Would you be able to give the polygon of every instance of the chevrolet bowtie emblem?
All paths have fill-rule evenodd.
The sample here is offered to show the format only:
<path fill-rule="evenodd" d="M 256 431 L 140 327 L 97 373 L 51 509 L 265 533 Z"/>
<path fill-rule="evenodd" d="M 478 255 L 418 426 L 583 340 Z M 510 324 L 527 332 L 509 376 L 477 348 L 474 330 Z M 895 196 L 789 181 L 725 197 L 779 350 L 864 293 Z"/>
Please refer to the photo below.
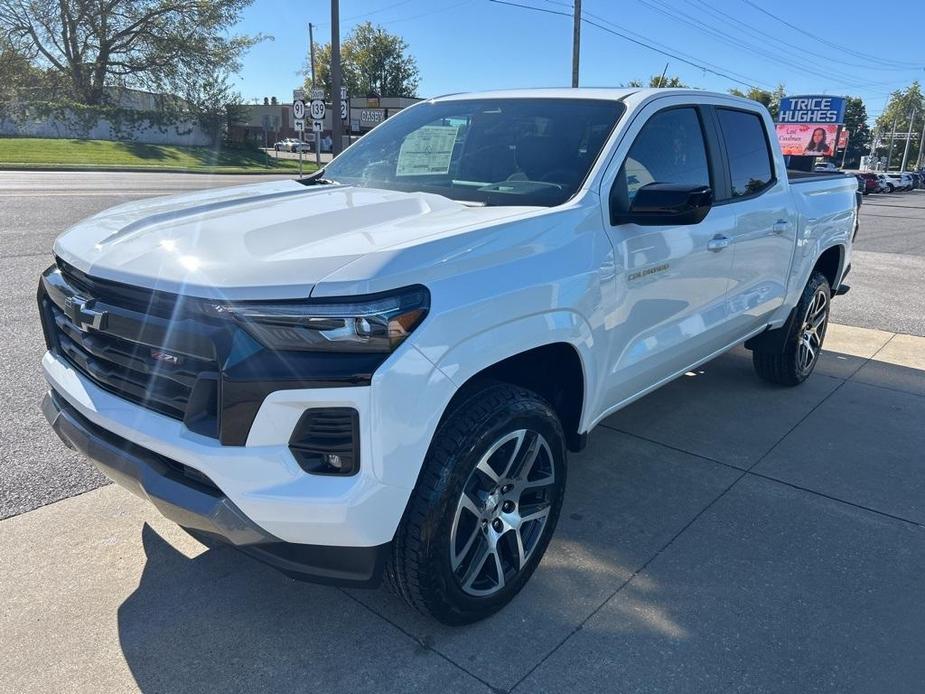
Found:
<path fill-rule="evenodd" d="M 95 310 L 93 307 L 96 302 L 92 299 L 89 300 L 75 295 L 66 298 L 64 304 L 64 314 L 82 331 L 86 331 L 91 328 L 98 330 L 106 329 L 109 313 L 106 311 Z"/>

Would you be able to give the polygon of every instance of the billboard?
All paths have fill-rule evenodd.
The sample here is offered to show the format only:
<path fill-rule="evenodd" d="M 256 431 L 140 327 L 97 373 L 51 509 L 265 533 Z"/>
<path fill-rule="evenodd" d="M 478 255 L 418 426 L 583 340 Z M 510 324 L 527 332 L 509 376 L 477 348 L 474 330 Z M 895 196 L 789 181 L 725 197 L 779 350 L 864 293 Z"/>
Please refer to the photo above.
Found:
<path fill-rule="evenodd" d="M 843 124 L 845 115 L 845 97 L 822 96 L 794 96 L 781 98 L 777 122 L 781 123 Z"/>
<path fill-rule="evenodd" d="M 776 128 L 777 138 L 784 155 L 809 156 L 833 156 L 838 134 L 839 125 L 833 124 L 797 124 L 777 123 Z"/>

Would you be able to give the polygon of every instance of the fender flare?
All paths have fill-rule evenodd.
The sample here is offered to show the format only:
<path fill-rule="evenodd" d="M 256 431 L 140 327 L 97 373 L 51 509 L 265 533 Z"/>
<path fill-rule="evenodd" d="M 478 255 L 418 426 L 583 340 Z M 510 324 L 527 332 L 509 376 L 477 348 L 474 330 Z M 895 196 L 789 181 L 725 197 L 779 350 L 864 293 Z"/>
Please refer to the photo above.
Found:
<path fill-rule="evenodd" d="M 588 321 L 576 311 L 565 309 L 558 309 L 522 317 L 512 321 L 498 324 L 467 338 L 448 349 L 435 364 L 454 384 L 457 392 L 465 383 L 484 370 L 504 360 L 535 348 L 561 343 L 567 344 L 575 349 L 582 369 L 583 389 L 582 413 L 579 423 L 579 431 L 584 431 L 588 421 L 589 405 L 596 394 L 590 385 L 598 382 L 595 363 L 593 359 L 594 336 Z"/>

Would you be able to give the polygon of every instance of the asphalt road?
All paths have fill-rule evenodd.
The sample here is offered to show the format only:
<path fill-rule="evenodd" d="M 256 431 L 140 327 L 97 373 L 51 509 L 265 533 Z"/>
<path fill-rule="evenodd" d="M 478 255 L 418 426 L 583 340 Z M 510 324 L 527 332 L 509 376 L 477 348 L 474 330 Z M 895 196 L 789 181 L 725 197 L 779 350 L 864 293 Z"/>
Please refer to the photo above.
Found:
<path fill-rule="evenodd" d="M 107 481 L 80 457 L 62 448 L 37 409 L 46 388 L 38 364 L 44 348 L 34 297 L 40 273 L 52 263 L 51 249 L 54 238 L 70 225 L 101 210 L 130 200 L 198 189 L 286 178 L 269 176 L 88 172 L 0 172 L 0 330 L 4 336 L 0 343 L 0 400 L 4 414 L 0 423 L 0 519 L 102 486 Z"/>
<path fill-rule="evenodd" d="M 187 174 L 48 172 L 0 172 L 0 329 L 5 337 L 0 342 L 0 399 L 7 414 L 0 423 L 0 519 L 101 486 L 106 481 L 76 454 L 65 453 L 37 409 L 45 388 L 38 363 L 44 348 L 34 300 L 37 277 L 51 262 L 52 239 L 71 224 L 98 211 L 129 200 L 196 189 L 271 180 L 271 176 L 228 176 Z M 862 208 L 862 223 L 854 257 L 850 293 L 834 302 L 833 320 L 839 323 L 925 336 L 925 190 L 906 193 L 868 196 Z"/>

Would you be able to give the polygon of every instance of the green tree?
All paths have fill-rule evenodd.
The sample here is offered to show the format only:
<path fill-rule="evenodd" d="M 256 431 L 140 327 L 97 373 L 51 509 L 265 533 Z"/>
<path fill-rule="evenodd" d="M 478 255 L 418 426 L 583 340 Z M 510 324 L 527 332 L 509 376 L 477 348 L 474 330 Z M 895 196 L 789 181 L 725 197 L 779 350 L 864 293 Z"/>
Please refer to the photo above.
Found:
<path fill-rule="evenodd" d="M 665 88 L 687 88 L 690 86 L 685 84 L 680 77 L 667 75 L 663 78 L 661 74 L 651 75 L 647 85 L 641 80 L 632 80 L 624 86 L 631 87 L 641 88 L 645 86 L 652 88 L 658 87 Z"/>
<path fill-rule="evenodd" d="M 865 105 L 862 99 L 857 97 L 846 97 L 845 127 L 850 135 L 845 160 L 847 168 L 859 168 L 861 157 L 869 152 L 871 132 L 867 123 L 868 117 Z"/>
<path fill-rule="evenodd" d="M 107 86 L 135 87 L 181 94 L 189 82 L 239 69 L 241 58 L 248 48 L 263 37 L 229 34 L 250 0 L 0 0 L 0 33 L 14 48 L 35 59 L 35 65 L 59 73 L 72 98 L 84 104 L 103 103 Z"/>
<path fill-rule="evenodd" d="M 880 145 L 875 149 L 878 156 L 890 156 L 891 164 L 896 165 L 901 163 L 905 142 L 905 137 L 911 124 L 914 137 L 909 149 L 909 161 L 915 164 L 922 143 L 918 142 L 925 113 L 925 97 L 918 81 L 914 81 L 907 88 L 893 92 L 884 110 L 877 119 L 875 125 Z M 890 153 L 890 136 L 893 131 L 894 123 L 897 136 Z"/>
<path fill-rule="evenodd" d="M 745 91 L 735 88 L 729 90 L 730 94 L 756 101 L 764 105 L 768 110 L 775 121 L 778 118 L 780 101 L 785 95 L 784 84 L 780 84 L 772 91 L 761 89 L 757 87 L 752 87 Z"/>
<path fill-rule="evenodd" d="M 384 96 L 399 96 L 412 97 L 416 95 L 420 80 L 419 71 L 416 60 L 408 51 L 408 43 L 399 36 L 388 32 L 382 27 L 368 21 L 356 26 L 341 44 L 341 59 L 343 82 L 352 96 L 361 96 L 372 93 Z M 332 90 L 330 69 L 331 48 L 329 42 L 315 50 L 315 75 L 307 74 L 305 82 L 306 89 L 310 89 L 313 83 L 321 86 L 329 96 Z"/>

